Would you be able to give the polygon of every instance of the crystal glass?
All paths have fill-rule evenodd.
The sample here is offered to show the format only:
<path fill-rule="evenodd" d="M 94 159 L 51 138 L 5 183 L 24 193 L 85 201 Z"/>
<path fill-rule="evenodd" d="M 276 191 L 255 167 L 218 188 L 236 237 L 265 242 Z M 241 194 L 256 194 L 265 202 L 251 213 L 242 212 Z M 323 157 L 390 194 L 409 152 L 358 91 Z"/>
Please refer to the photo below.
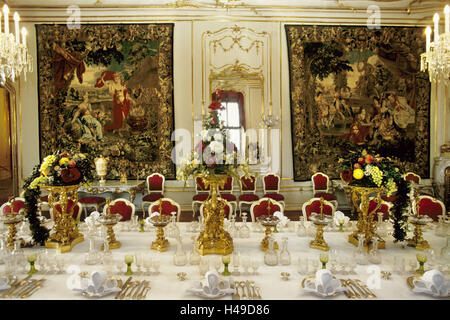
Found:
<path fill-rule="evenodd" d="M 357 264 L 361 265 L 365 265 L 368 263 L 367 258 L 367 253 L 364 246 L 364 242 L 365 236 L 361 234 L 360 234 L 358 238 L 358 246 L 355 259 L 356 259 Z"/>
<path fill-rule="evenodd" d="M 314 274 L 321 268 L 321 264 L 319 259 L 315 258 L 316 259 L 308 259 L 309 263 L 309 272 L 313 274 Z"/>
<path fill-rule="evenodd" d="M 278 265 L 278 257 L 277 253 L 274 248 L 274 238 L 270 236 L 269 239 L 268 249 L 265 253 L 264 257 L 264 261 L 266 265 L 273 266 Z"/>
<path fill-rule="evenodd" d="M 153 265 L 154 274 L 157 275 L 159 274 L 160 262 L 161 261 L 157 258 L 153 258 L 153 263 L 152 267 Z"/>
<path fill-rule="evenodd" d="M 370 263 L 375 264 L 381 264 L 382 261 L 381 256 L 378 249 L 378 239 L 377 237 L 373 237 L 372 239 L 373 245 L 372 249 L 370 252 L 368 259 Z"/>
<path fill-rule="evenodd" d="M 251 266 L 253 270 L 253 275 L 257 275 L 258 273 L 257 271 L 259 267 L 259 263 L 257 259 L 255 257 L 253 260 L 252 258 L 251 265 Z"/>
<path fill-rule="evenodd" d="M 182 266 L 186 265 L 187 261 L 187 256 L 182 243 L 181 237 L 178 237 L 177 240 L 176 251 L 173 258 L 174 264 L 174 265 L 178 266 Z"/>
<path fill-rule="evenodd" d="M 249 275 L 249 269 L 251 265 L 251 259 L 249 255 L 247 254 L 243 254 L 241 257 L 241 263 L 243 270 L 243 274 L 245 275 Z"/>
<path fill-rule="evenodd" d="M 95 265 L 100 263 L 102 259 L 101 254 L 99 253 L 95 247 L 95 235 L 91 233 L 89 235 L 88 233 L 89 241 L 89 252 L 86 254 L 85 259 L 85 263 L 89 265 Z"/>
<path fill-rule="evenodd" d="M 6 237 L 7 239 L 6 232 L 4 235 L 3 233 L 0 239 L 0 264 L 4 264 L 4 260 L 10 255 L 11 251 L 7 245 L 7 242 Z"/>
<path fill-rule="evenodd" d="M 302 275 L 304 275 L 308 274 L 308 259 L 303 257 L 298 257 L 298 273 Z"/>
<path fill-rule="evenodd" d="M 180 237 L 180 231 L 177 225 L 176 218 L 176 212 L 172 212 L 171 214 L 172 214 L 170 221 L 166 228 L 168 237 L 173 238 L 177 238 L 179 235 Z"/>
<path fill-rule="evenodd" d="M 221 257 L 211 257 L 213 267 L 218 273 L 221 268 L 222 266 L 222 261 Z"/>
<path fill-rule="evenodd" d="M 303 216 L 300 217 L 300 222 L 297 229 L 297 236 L 302 237 L 306 237 L 307 235 L 307 230 L 305 226 L 305 217 Z"/>
<path fill-rule="evenodd" d="M 283 237 L 282 240 L 282 249 L 280 253 L 280 264 L 283 265 L 290 265 L 291 261 L 291 257 L 289 252 L 287 248 L 288 243 L 288 239 L 287 237 Z"/>
<path fill-rule="evenodd" d="M 65 259 L 62 254 L 58 254 L 55 261 L 56 263 L 57 274 L 63 274 L 65 273 L 65 269 L 66 263 Z"/>
<path fill-rule="evenodd" d="M 204 276 L 209 269 L 209 259 L 206 257 L 201 257 L 201 259 L 200 263 L 198 267 L 199 267 L 199 272 L 201 276 Z"/>
<path fill-rule="evenodd" d="M 420 254 L 420 253 L 416 255 L 417 260 L 419 263 L 419 268 L 420 269 L 416 270 L 418 274 L 423 275 L 425 273 L 424 266 L 425 262 L 427 262 L 427 256 L 424 254 Z"/>
<path fill-rule="evenodd" d="M 142 274 L 143 262 L 143 253 L 141 252 L 135 252 L 134 258 L 135 256 L 136 273 L 137 274 L 139 275 Z"/>
<path fill-rule="evenodd" d="M 231 274 L 232 273 L 228 270 L 228 266 L 231 260 L 229 255 L 226 255 L 222 256 L 222 262 L 224 265 L 224 271 L 222 273 L 223 276 L 230 276 Z"/>
<path fill-rule="evenodd" d="M 38 254 L 35 253 L 27 255 L 27 261 L 28 261 L 30 265 L 30 269 L 28 273 L 30 275 L 31 275 L 37 272 L 36 268 L 35 267 L 35 263 L 37 259 L 37 255 Z"/>
<path fill-rule="evenodd" d="M 191 250 L 189 256 L 189 261 L 191 265 L 199 265 L 201 258 L 200 254 L 198 252 L 196 245 L 196 239 L 194 235 L 192 238 L 192 243 Z"/>
<path fill-rule="evenodd" d="M 129 276 L 133 275 L 133 272 L 131 268 L 132 263 L 134 259 L 133 255 L 125 255 L 124 258 L 124 262 L 126 263 L 127 267 L 127 272 L 126 270 L 125 275 Z"/>
<path fill-rule="evenodd" d="M 21 272 L 27 266 L 27 262 L 24 254 L 24 250 L 21 247 L 21 240 L 15 240 L 14 243 L 14 248 L 11 253 L 14 259 L 14 262 L 18 272 Z"/>
<path fill-rule="evenodd" d="M 441 249 L 440 256 L 442 261 L 449 263 L 450 261 L 450 255 L 449 240 L 450 236 L 447 235 L 446 244 L 446 246 Z"/>
<path fill-rule="evenodd" d="M 435 235 L 441 237 L 446 237 L 447 235 L 447 228 L 445 224 L 445 216 L 441 215 L 439 216 L 438 217 L 438 224 L 435 229 Z"/>
<path fill-rule="evenodd" d="M 329 260 L 329 256 L 326 254 L 320 254 L 320 258 L 319 256 L 320 261 L 322 264 L 322 269 L 326 269 L 326 264 L 327 264 Z"/>
<path fill-rule="evenodd" d="M 232 263 L 233 269 L 232 273 L 235 277 L 236 276 L 240 275 L 239 269 L 240 257 L 240 253 L 235 250 L 234 249 L 232 256 Z"/>
<path fill-rule="evenodd" d="M 230 222 L 229 233 L 232 238 L 236 238 L 238 235 L 238 231 L 235 224 L 235 218 L 233 215 L 230 220 Z"/>
<path fill-rule="evenodd" d="M 239 236 L 242 238 L 249 238 L 250 236 L 250 229 L 247 224 L 247 213 L 245 212 L 244 211 L 242 219 L 243 221 L 242 225 L 239 230 Z"/>
<path fill-rule="evenodd" d="M 152 262 L 152 258 L 150 254 L 144 256 L 143 264 L 145 269 L 145 275 L 151 275 Z"/>
<path fill-rule="evenodd" d="M 405 258 L 400 256 L 396 256 L 398 255 L 394 256 L 393 267 L 394 265 L 394 272 L 400 275 L 403 275 L 405 271 Z"/>

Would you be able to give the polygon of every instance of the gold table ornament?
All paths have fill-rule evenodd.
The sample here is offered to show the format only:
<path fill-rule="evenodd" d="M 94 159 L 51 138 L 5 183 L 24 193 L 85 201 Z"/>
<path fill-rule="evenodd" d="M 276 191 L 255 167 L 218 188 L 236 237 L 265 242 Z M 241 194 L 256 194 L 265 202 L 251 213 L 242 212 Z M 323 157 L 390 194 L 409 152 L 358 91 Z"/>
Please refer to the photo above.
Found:
<path fill-rule="evenodd" d="M 14 213 L 13 209 L 13 205 L 14 197 L 10 197 L 9 196 L 8 201 L 11 205 L 10 206 L 10 213 L 1 215 L 1 220 L 4 224 L 4 225 L 8 226 L 8 233 L 7 244 L 10 249 L 14 249 L 14 243 L 15 237 L 17 233 L 17 224 L 21 223 L 23 221 L 23 217 L 22 215 L 18 213 Z"/>
<path fill-rule="evenodd" d="M 205 211 L 200 213 L 204 215 L 204 230 L 201 231 L 197 240 L 197 247 L 199 254 L 203 255 L 210 254 L 216 254 L 227 255 L 233 253 L 233 240 L 229 233 L 223 229 L 223 224 L 225 216 L 225 209 L 226 201 L 218 199 L 219 189 L 218 191 L 219 186 L 223 187 L 227 180 L 227 175 L 217 174 L 215 175 L 199 175 L 203 180 L 206 187 L 210 187 L 210 192 L 208 198 L 204 203 Z"/>
<path fill-rule="evenodd" d="M 332 222 L 332 218 L 330 217 L 324 216 L 323 210 L 324 200 L 321 196 L 320 201 L 320 213 L 313 213 L 310 218 L 311 221 L 315 224 L 317 229 L 315 239 L 313 239 L 310 243 L 310 247 L 314 249 L 322 250 L 323 251 L 327 251 L 330 249 L 328 245 L 325 241 L 323 237 L 323 230 L 325 226 Z"/>
<path fill-rule="evenodd" d="M 258 216 L 257 220 L 260 224 L 266 228 L 265 232 L 265 236 L 261 242 L 261 246 L 260 247 L 263 252 L 267 251 L 269 247 L 269 239 L 270 235 L 272 232 L 271 228 L 275 226 L 279 222 L 279 218 L 269 215 L 264 215 L 259 217 Z M 279 249 L 278 243 L 274 240 L 274 249 L 277 250 Z M 270 200 L 269 203 L 270 205 Z M 268 211 L 270 210 L 269 208 Z"/>
<path fill-rule="evenodd" d="M 101 224 L 107 228 L 107 237 L 109 249 L 117 249 L 121 247 L 121 242 L 116 239 L 115 234 L 113 228 L 122 218 L 123 217 L 119 214 L 111 214 L 109 210 L 109 197 L 107 200 L 107 214 L 105 215 L 101 215 L 98 220 Z M 102 250 L 104 250 L 104 245 L 102 245 Z"/>
<path fill-rule="evenodd" d="M 386 193 L 385 187 L 364 187 L 347 185 L 352 192 L 352 201 L 358 213 L 357 230 L 349 235 L 349 242 L 358 247 L 358 238 L 360 234 L 365 234 L 364 247 L 367 251 L 371 250 L 373 245 L 372 238 L 377 237 L 378 239 L 378 249 L 385 249 L 386 244 L 384 239 L 383 239 L 376 233 L 377 221 L 373 217 L 382 204 L 381 194 Z M 376 194 L 374 199 L 377 203 L 377 207 L 369 213 L 369 196 L 372 194 Z M 359 200 L 360 205 L 357 204 Z"/>
<path fill-rule="evenodd" d="M 430 246 L 428 242 L 423 237 L 423 233 L 422 228 L 428 223 L 432 221 L 432 219 L 426 216 L 420 215 L 422 216 L 416 215 L 418 216 L 412 216 L 409 218 L 409 222 L 413 225 L 414 225 L 414 230 L 413 237 L 409 239 L 407 239 L 407 245 L 411 247 L 413 247 L 417 250 L 425 250 L 429 248 L 430 248 Z"/>
<path fill-rule="evenodd" d="M 49 191 L 48 202 L 54 211 L 55 219 L 55 223 L 53 229 L 54 232 L 50 235 L 49 239 L 45 244 L 46 248 L 59 249 L 61 253 L 70 252 L 75 245 L 84 241 L 84 237 L 76 228 L 73 217 L 73 210 L 78 201 L 78 190 L 80 183 L 75 185 L 63 186 L 42 186 Z M 68 205 L 70 199 L 74 205 L 68 210 Z M 55 208 L 58 203 L 61 208 L 61 213 Z"/>
<path fill-rule="evenodd" d="M 160 198 L 159 203 L 159 215 L 152 218 L 150 221 L 157 229 L 156 240 L 152 242 L 151 247 L 152 250 L 156 250 L 162 252 L 166 251 L 169 246 L 169 241 L 165 238 L 164 233 L 164 228 L 170 221 L 170 217 L 162 214 L 162 202 Z"/>

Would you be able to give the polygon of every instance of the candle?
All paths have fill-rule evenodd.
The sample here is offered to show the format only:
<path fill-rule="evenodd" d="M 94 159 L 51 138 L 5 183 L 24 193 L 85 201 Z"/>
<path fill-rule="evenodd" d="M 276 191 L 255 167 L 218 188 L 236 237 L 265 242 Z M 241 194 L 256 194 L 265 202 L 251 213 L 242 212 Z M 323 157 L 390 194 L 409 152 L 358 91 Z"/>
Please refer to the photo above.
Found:
<path fill-rule="evenodd" d="M 448 5 L 446 5 L 444 9 L 445 17 L 445 33 L 449 33 L 450 31 L 450 6 Z"/>
<path fill-rule="evenodd" d="M 18 43 L 20 42 L 19 25 L 19 20 L 20 20 L 19 16 L 17 12 L 15 12 L 14 15 L 15 32 L 15 37 L 16 43 Z"/>
<path fill-rule="evenodd" d="M 25 28 L 26 27 L 22 27 L 21 34 L 22 32 L 22 43 L 25 47 L 26 43 L 26 39 L 27 31 Z"/>
<path fill-rule="evenodd" d="M 427 55 L 430 49 L 431 35 L 432 31 L 430 27 L 428 25 L 425 31 L 426 37 L 426 51 Z"/>
<path fill-rule="evenodd" d="M 9 32 L 9 9 L 7 5 L 5 4 L 3 7 L 4 18 L 5 26 L 5 34 L 7 35 Z"/>
<path fill-rule="evenodd" d="M 434 38 L 435 46 L 439 41 L 439 16 L 436 12 L 433 18 L 434 24 Z"/>

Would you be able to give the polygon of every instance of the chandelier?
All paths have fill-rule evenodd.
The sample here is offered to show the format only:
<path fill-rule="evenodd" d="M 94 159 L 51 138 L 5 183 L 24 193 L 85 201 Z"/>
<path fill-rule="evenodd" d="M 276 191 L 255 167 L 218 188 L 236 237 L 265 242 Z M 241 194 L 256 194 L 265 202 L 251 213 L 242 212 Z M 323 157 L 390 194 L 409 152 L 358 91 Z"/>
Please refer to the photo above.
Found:
<path fill-rule="evenodd" d="M 441 80 L 450 80 L 450 6 L 446 5 L 444 9 L 445 17 L 445 32 L 439 35 L 439 16 L 437 12 L 433 17 L 434 27 L 434 41 L 431 43 L 431 35 L 432 31 L 430 27 L 428 26 L 425 31 L 426 37 L 426 52 L 421 55 L 421 71 L 425 71 L 428 69 L 430 81 L 433 82 L 437 82 Z"/>
<path fill-rule="evenodd" d="M 26 46 L 26 38 L 27 32 L 25 28 L 22 28 L 21 32 L 22 38 L 20 42 L 19 23 L 20 17 L 16 11 L 13 16 L 14 20 L 15 34 L 9 33 L 9 9 L 6 3 L 3 7 L 4 27 L 2 30 L 1 21 L 1 12 L 0 15 L 0 85 L 4 85 L 8 79 L 14 82 L 19 75 L 23 71 L 26 80 L 26 71 L 32 72 L 32 59 Z"/>

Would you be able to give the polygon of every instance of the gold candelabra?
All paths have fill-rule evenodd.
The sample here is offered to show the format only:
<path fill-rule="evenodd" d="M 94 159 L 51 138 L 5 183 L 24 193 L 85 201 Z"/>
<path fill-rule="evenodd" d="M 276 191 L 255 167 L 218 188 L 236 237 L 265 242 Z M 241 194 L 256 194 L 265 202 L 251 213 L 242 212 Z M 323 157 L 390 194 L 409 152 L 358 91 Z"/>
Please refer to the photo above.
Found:
<path fill-rule="evenodd" d="M 278 218 L 271 215 L 271 200 L 268 200 L 267 213 L 267 215 L 265 215 L 258 217 L 258 222 L 267 229 L 265 231 L 265 236 L 261 242 L 261 243 L 260 247 L 263 252 L 267 251 L 269 246 L 269 239 L 270 235 L 272 232 L 272 227 L 275 227 L 279 220 Z M 274 240 L 274 249 L 277 250 L 279 249 L 278 243 Z"/>
<path fill-rule="evenodd" d="M 331 218 L 326 217 L 325 218 L 323 212 L 324 200 L 321 196 L 320 201 L 320 213 L 312 216 L 310 219 L 312 220 L 315 225 L 317 229 L 316 232 L 315 239 L 310 242 L 310 247 L 316 249 L 324 251 L 328 251 L 330 249 L 323 236 L 323 231 L 324 227 L 332 221 Z"/>
<path fill-rule="evenodd" d="M 152 250 L 156 250 L 162 252 L 166 251 L 169 246 L 169 241 L 165 238 L 164 233 L 164 227 L 169 223 L 170 219 L 170 217 L 163 215 L 162 206 L 162 199 L 159 199 L 159 216 L 155 217 L 149 221 L 153 222 L 152 223 L 157 229 L 157 236 L 156 240 L 152 242 L 151 248 Z"/>
<path fill-rule="evenodd" d="M 205 208 L 205 213 L 201 212 L 200 214 L 204 214 L 204 230 L 201 231 L 197 240 L 197 247 L 198 251 L 201 255 L 212 254 L 216 254 L 227 255 L 233 253 L 233 240 L 229 233 L 223 229 L 223 223 L 225 216 L 225 208 L 226 202 L 222 199 L 218 199 L 219 190 L 218 190 L 219 186 L 223 187 L 226 184 L 227 176 L 218 174 L 217 175 L 201 176 L 206 187 L 210 186 L 210 191 L 208 199 L 204 202 Z"/>
<path fill-rule="evenodd" d="M 413 186 L 411 189 L 410 201 L 413 215 L 409 217 L 409 221 L 414 227 L 413 237 L 407 240 L 408 246 L 416 248 L 416 250 L 425 250 L 431 247 L 429 244 L 423 237 L 423 233 L 422 229 L 427 223 L 433 220 L 424 215 L 420 215 L 419 209 L 418 196 L 416 191 Z"/>
<path fill-rule="evenodd" d="M 14 243 L 15 237 L 17 233 L 17 230 L 16 225 L 23 221 L 23 216 L 19 214 L 14 212 L 13 204 L 14 200 L 14 197 L 10 197 L 9 196 L 8 201 L 10 204 L 10 213 L 6 214 L 2 214 L 2 220 L 5 225 L 8 226 L 8 233 L 7 244 L 10 249 L 14 249 Z"/>
<path fill-rule="evenodd" d="M 109 249 L 117 249 L 121 247 L 121 243 L 117 240 L 113 229 L 115 225 L 119 222 L 122 217 L 120 214 L 111 214 L 110 207 L 110 202 L 111 202 L 110 198 L 106 198 L 106 215 L 103 216 L 99 218 L 99 222 L 107 228 L 107 237 L 108 245 Z M 102 245 L 102 250 L 104 250 L 104 245 Z"/>
<path fill-rule="evenodd" d="M 358 239 L 360 234 L 364 235 L 364 246 L 367 251 L 371 250 L 373 243 L 372 239 L 377 236 L 378 240 L 378 249 L 385 249 L 385 240 L 383 239 L 376 233 L 377 223 L 373 217 L 381 206 L 382 204 L 381 194 L 385 193 L 385 188 L 381 187 L 379 188 L 354 186 L 348 185 L 352 192 L 352 201 L 358 213 L 357 230 L 352 233 L 349 237 L 349 242 L 358 247 Z M 375 200 L 377 204 L 376 208 L 369 212 L 369 205 L 370 201 L 369 196 L 371 194 L 376 194 Z"/>
<path fill-rule="evenodd" d="M 80 184 L 75 185 L 65 186 L 45 186 L 43 187 L 49 191 L 48 202 L 53 210 L 55 218 L 55 224 L 53 228 L 54 232 L 50 235 L 49 240 L 44 244 L 48 248 L 59 249 L 61 253 L 69 252 L 77 244 L 84 241 L 84 237 L 76 228 L 73 217 L 73 211 L 78 201 L 78 190 Z M 69 199 L 73 202 L 72 208 L 68 209 Z M 55 207 L 58 203 L 60 206 L 60 211 Z"/>

